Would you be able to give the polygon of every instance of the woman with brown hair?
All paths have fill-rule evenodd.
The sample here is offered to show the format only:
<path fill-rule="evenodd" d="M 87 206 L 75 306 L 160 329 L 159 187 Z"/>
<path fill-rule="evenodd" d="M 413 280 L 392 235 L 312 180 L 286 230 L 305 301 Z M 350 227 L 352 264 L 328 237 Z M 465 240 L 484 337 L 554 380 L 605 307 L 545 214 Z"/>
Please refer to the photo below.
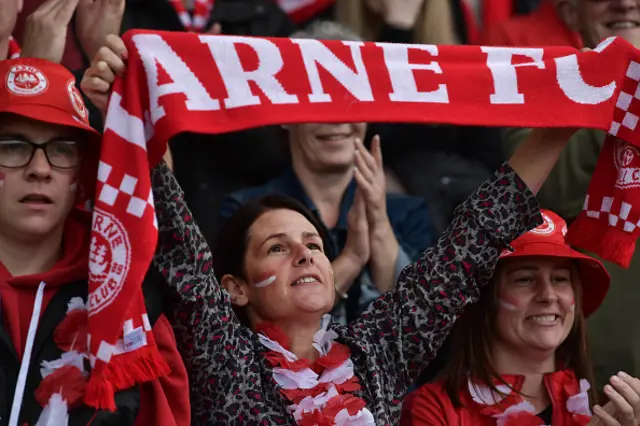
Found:
<path fill-rule="evenodd" d="M 420 388 L 408 397 L 403 408 L 402 425 L 479 425 L 529 426 L 547 424 L 555 426 L 597 424 L 635 426 L 639 424 L 640 381 L 623 373 L 611 378 L 611 384 L 604 387 L 605 395 L 611 399 L 606 411 L 613 412 L 617 420 L 597 405 L 593 408 L 597 418 L 592 419 L 591 405 L 598 399 L 590 385 L 593 381 L 592 367 L 588 355 L 585 319 L 599 307 L 609 287 L 609 275 L 599 261 L 572 249 L 565 241 L 566 222 L 551 211 L 542 211 L 543 224 L 512 242 L 512 250 L 503 251 L 494 275 L 477 304 L 469 306 L 454 328 L 452 358 L 439 380 Z"/>

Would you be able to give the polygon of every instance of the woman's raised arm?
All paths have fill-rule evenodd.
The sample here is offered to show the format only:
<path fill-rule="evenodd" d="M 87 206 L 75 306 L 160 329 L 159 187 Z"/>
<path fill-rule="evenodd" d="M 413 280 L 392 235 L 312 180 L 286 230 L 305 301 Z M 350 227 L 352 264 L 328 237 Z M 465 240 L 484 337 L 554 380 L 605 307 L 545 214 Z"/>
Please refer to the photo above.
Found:
<path fill-rule="evenodd" d="M 246 330 L 241 325 L 232 309 L 229 295 L 218 283 L 214 275 L 211 252 L 184 199 L 184 195 L 173 174 L 163 161 L 152 172 L 153 192 L 158 223 L 159 239 L 153 266 L 159 270 L 172 288 L 179 296 L 173 320 L 173 325 L 179 348 L 190 376 L 191 389 L 198 389 L 191 394 L 193 408 L 205 406 L 217 395 L 207 395 L 205 390 L 214 388 L 203 383 L 213 378 L 220 372 L 237 371 L 239 378 L 247 367 L 239 353 L 247 343 Z"/>
<path fill-rule="evenodd" d="M 359 346 L 376 365 L 393 365 L 397 367 L 382 370 L 397 393 L 389 398 L 401 398 L 408 387 L 435 356 L 454 323 L 467 305 L 478 300 L 481 287 L 487 284 L 493 273 L 500 254 L 512 240 L 541 223 L 540 211 L 535 196 L 562 151 L 573 131 L 565 129 L 535 131 L 508 163 L 504 164 L 493 177 L 480 186 L 473 195 L 457 208 L 452 222 L 433 248 L 429 249 L 414 263 L 405 268 L 400 276 L 396 289 L 383 295 L 352 325 L 348 327 L 347 334 L 354 345 Z"/>

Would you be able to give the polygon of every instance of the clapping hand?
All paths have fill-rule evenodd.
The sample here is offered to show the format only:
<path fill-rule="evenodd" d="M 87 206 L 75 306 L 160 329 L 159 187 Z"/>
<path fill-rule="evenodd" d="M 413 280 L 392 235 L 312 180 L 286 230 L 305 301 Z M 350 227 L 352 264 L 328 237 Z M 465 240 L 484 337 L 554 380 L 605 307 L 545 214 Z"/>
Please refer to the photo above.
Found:
<path fill-rule="evenodd" d="M 360 269 L 366 265 L 370 258 L 369 226 L 367 220 L 367 213 L 365 200 L 361 190 L 358 187 L 355 194 L 354 201 L 349 211 L 347 220 L 348 224 L 348 229 L 347 238 L 344 251 L 351 259 L 356 266 Z"/>
<path fill-rule="evenodd" d="M 610 384 L 605 386 L 605 393 L 610 400 L 604 407 L 596 405 L 593 410 L 594 416 L 587 426 L 638 426 L 640 423 L 640 380 L 630 376 L 625 373 L 620 373 L 611 378 Z"/>
<path fill-rule="evenodd" d="M 396 284 L 394 275 L 395 265 L 399 250 L 399 245 L 388 217 L 387 208 L 386 180 L 382 156 L 380 136 L 374 136 L 370 153 L 358 139 L 356 142 L 356 150 L 354 156 L 354 175 L 358 188 L 361 192 L 366 205 L 366 218 L 368 223 L 370 251 L 370 263 L 373 282 L 381 293 L 389 290 Z"/>
<path fill-rule="evenodd" d="M 377 135 L 373 138 L 371 152 L 366 149 L 361 140 L 356 139 L 355 163 L 354 176 L 359 189 L 362 193 L 367 207 L 367 219 L 372 229 L 379 226 L 388 224 L 386 204 L 386 180 L 382 157 L 380 138 Z"/>
<path fill-rule="evenodd" d="M 65 49 L 68 27 L 79 0 L 48 0 L 43 3 L 30 15 L 26 19 L 25 31 L 21 55 L 23 57 L 28 57 L 45 59 L 56 63 L 60 63 Z"/>
<path fill-rule="evenodd" d="M 94 58 L 100 48 L 105 45 L 107 36 L 120 34 L 121 25 L 124 13 L 125 5 L 125 0 L 79 0 L 75 23 L 75 28 L 77 36 L 83 50 L 88 58 Z"/>

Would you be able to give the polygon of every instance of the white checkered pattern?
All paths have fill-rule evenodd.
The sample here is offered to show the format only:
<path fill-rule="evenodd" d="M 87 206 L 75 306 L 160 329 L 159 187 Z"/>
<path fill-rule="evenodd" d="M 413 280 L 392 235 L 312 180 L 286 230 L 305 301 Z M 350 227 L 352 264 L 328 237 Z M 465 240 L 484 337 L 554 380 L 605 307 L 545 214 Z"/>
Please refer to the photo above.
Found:
<path fill-rule="evenodd" d="M 636 100 L 640 100 L 640 63 L 631 60 L 625 76 L 634 82 L 632 85 L 632 90 L 633 94 L 626 92 L 622 89 L 619 94 L 615 107 L 624 112 L 622 119 L 618 122 L 614 117 L 609 132 L 612 136 L 617 136 L 622 126 L 632 131 L 636 129 L 639 120 L 639 116 L 630 111 L 632 103 Z"/>
<path fill-rule="evenodd" d="M 632 209 L 632 205 L 626 202 L 614 203 L 615 199 L 612 197 L 603 197 L 598 210 L 590 209 L 589 206 L 590 196 L 587 194 L 584 205 L 584 210 L 587 216 L 591 218 L 598 219 L 604 214 L 608 215 L 608 222 L 609 226 L 620 229 L 628 233 L 633 233 L 635 229 L 640 227 L 640 219 L 636 222 L 628 220 Z"/>
<path fill-rule="evenodd" d="M 114 346 L 106 341 L 102 341 L 99 346 L 96 357 L 90 354 L 90 360 L 92 368 L 95 367 L 95 363 L 96 359 L 106 363 L 110 362 L 112 356 L 120 355 L 128 352 L 125 348 L 123 339 L 119 339 Z M 153 331 L 147 314 L 143 314 L 141 318 L 143 330 L 147 333 Z M 123 327 L 123 334 L 125 335 L 134 330 L 133 320 L 129 319 L 124 322 Z M 87 344 L 90 348 L 91 340 L 91 335 L 87 334 Z"/>
<path fill-rule="evenodd" d="M 112 185 L 115 178 L 110 179 L 113 167 L 106 162 L 100 161 L 98 171 L 98 181 L 102 183 L 102 187 L 99 191 L 98 200 L 110 206 L 114 206 L 118 199 L 122 197 L 128 198 L 128 203 L 126 212 L 138 218 L 142 218 L 147 208 L 150 207 L 154 216 L 154 226 L 157 230 L 157 218 L 155 214 L 153 194 L 151 189 L 146 199 L 141 198 L 135 195 L 135 191 L 138 181 L 135 177 L 125 174 L 116 186 Z"/>

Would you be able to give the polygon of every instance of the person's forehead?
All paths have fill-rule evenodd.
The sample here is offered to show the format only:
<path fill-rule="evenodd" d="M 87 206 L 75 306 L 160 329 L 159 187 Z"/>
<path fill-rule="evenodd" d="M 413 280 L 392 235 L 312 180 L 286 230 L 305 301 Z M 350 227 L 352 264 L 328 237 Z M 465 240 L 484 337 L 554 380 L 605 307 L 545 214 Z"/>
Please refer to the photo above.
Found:
<path fill-rule="evenodd" d="M 505 259 L 505 266 L 504 270 L 507 272 L 513 272 L 517 270 L 529 269 L 533 270 L 538 269 L 564 269 L 569 268 L 572 263 L 571 259 L 563 257 L 551 256 L 523 256 L 521 257 L 516 257 Z"/>
<path fill-rule="evenodd" d="M 270 235 L 281 234 L 296 238 L 306 234 L 317 234 L 317 231 L 312 223 L 307 220 L 303 215 L 295 211 L 286 209 L 279 209 L 266 212 L 259 217 L 254 223 L 250 233 L 258 239 L 266 237 Z"/>

